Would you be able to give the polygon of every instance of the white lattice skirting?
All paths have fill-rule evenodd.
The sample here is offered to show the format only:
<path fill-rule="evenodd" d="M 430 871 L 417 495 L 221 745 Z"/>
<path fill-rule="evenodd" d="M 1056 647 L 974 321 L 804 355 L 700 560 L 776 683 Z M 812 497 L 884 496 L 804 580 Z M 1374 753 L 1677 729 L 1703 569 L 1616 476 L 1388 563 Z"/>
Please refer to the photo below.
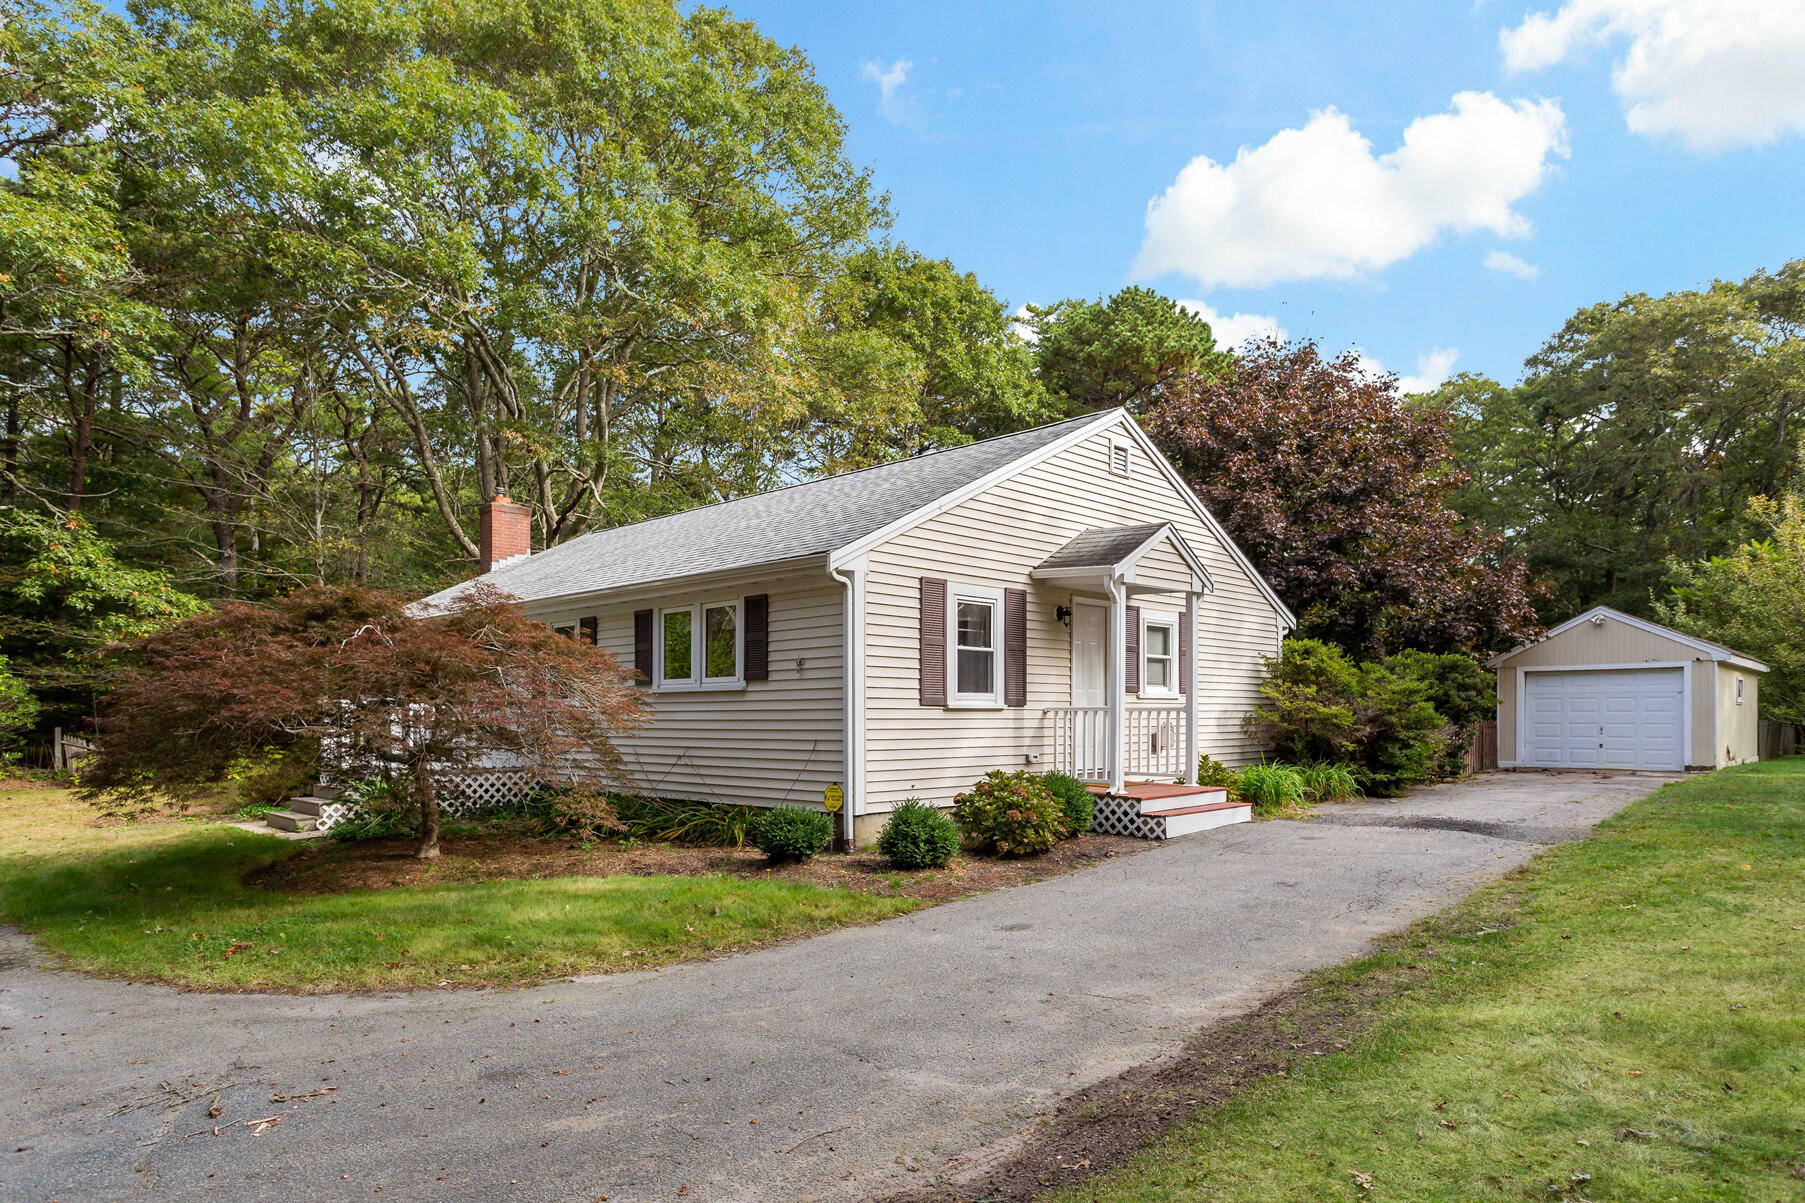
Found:
<path fill-rule="evenodd" d="M 463 818 L 484 812 L 508 808 L 525 800 L 531 790 L 532 782 L 529 774 L 518 770 L 479 770 L 449 775 L 439 803 L 442 816 L 449 818 Z M 335 800 L 321 803 L 318 830 L 326 830 L 352 817 L 361 807 L 352 800 Z"/>
<path fill-rule="evenodd" d="M 1093 796 L 1095 809 L 1092 830 L 1100 833 L 1146 839 L 1161 839 L 1165 837 L 1165 827 L 1163 819 L 1141 815 L 1138 801 L 1113 795 L 1105 794 Z"/>

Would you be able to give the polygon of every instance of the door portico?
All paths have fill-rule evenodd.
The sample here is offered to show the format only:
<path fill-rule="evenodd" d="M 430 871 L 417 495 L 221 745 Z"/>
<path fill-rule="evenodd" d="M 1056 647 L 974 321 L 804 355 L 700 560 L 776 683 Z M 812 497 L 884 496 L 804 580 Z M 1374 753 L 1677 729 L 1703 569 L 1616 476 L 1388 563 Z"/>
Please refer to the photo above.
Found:
<path fill-rule="evenodd" d="M 1198 754 L 1197 619 L 1202 596 L 1214 587 L 1205 568 L 1170 523 L 1086 530 L 1033 570 L 1033 579 L 1048 585 L 1069 585 L 1076 593 L 1069 608 L 1071 635 L 1071 706 L 1051 708 L 1055 768 L 1119 791 L 1131 776 L 1195 784 Z M 1158 683 L 1144 681 L 1143 655 L 1149 641 L 1142 602 L 1156 603 L 1171 616 L 1155 623 L 1152 642 L 1158 650 Z"/>

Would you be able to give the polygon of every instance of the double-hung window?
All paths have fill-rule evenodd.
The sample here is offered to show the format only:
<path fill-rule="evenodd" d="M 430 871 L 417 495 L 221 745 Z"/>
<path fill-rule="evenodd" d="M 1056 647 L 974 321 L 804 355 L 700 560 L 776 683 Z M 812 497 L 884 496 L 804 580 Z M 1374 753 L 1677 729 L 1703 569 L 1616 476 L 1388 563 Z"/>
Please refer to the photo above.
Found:
<path fill-rule="evenodd" d="M 952 621 L 948 625 L 948 703 L 953 706 L 993 707 L 1002 705 L 1003 643 L 1003 591 L 986 587 L 955 584 L 949 587 L 949 607 Z"/>
<path fill-rule="evenodd" d="M 1143 610 L 1141 642 L 1143 660 L 1140 692 L 1144 696 L 1177 697 L 1178 690 L 1179 619 L 1177 615 Z"/>
<path fill-rule="evenodd" d="M 658 629 L 655 643 L 657 676 L 656 684 L 659 689 L 732 688 L 743 684 L 742 667 L 743 647 L 740 599 L 733 599 L 662 608 L 658 613 Z"/>

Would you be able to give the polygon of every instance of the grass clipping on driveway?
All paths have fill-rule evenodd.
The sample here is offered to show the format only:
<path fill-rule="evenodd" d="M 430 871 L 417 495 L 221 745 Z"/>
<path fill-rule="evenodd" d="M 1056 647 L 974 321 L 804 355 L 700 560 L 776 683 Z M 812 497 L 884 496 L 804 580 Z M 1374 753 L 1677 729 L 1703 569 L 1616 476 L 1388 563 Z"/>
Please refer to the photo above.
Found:
<path fill-rule="evenodd" d="M 272 989 L 301 992 L 526 982 L 573 974 L 653 966 L 896 915 L 919 905 L 914 900 L 776 881 L 710 876 L 611 876 L 492 881 L 298 895 L 244 886 L 246 875 L 287 857 L 309 854 L 302 845 L 215 824 L 176 823 L 91 826 L 92 811 L 61 790 L 0 791 L 0 918 L 29 932 L 64 965 L 92 973 L 206 989 Z"/>
<path fill-rule="evenodd" d="M 1316 976 L 1284 1005 L 1207 1034 L 1192 1052 L 1222 1081 L 1225 1063 L 1267 1057 L 1268 1070 L 1200 1111 L 1158 1089 L 1107 1106 L 1173 1109 L 1189 1117 L 1110 1172 L 1046 1197 L 1060 1202 L 1178 1200 L 1805 1200 L 1805 757 L 1691 778 L 1632 805 L 1585 841 L 1558 846 L 1461 905 L 1386 942 L 1378 954 Z M 1061 1154 L 1022 1171 L 1050 1183 L 1085 1157 L 1082 1121 L 1060 1139 Z M 1182 1068 L 1165 1085 L 1210 1101 L 1209 1074 L 1184 1079 Z M 1020 1177 L 997 1195 L 1023 1197 Z"/>

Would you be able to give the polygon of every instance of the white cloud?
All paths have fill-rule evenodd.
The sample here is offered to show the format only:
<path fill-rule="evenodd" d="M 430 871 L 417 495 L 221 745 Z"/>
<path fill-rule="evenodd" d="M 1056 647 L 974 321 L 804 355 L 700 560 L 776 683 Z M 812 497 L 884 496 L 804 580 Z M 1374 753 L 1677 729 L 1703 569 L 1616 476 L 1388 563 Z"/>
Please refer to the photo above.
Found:
<path fill-rule="evenodd" d="M 1226 350 L 1236 350 L 1249 341 L 1270 338 L 1285 341 L 1288 337 L 1287 332 L 1274 316 L 1236 312 L 1225 316 L 1204 301 L 1182 299 L 1175 302 L 1181 307 L 1195 314 L 1210 325 L 1217 347 Z"/>
<path fill-rule="evenodd" d="M 1032 316 L 1027 305 L 1023 303 L 1014 313 L 1015 320 L 1010 327 L 1011 333 L 1024 342 L 1032 346 L 1038 345 L 1038 334 L 1034 326 L 1029 322 Z"/>
<path fill-rule="evenodd" d="M 1433 391 L 1449 378 L 1460 353 L 1457 348 L 1437 348 L 1417 357 L 1415 373 L 1399 376 L 1398 388 L 1401 395 Z M 1377 359 L 1359 351 L 1360 365 L 1369 377 L 1376 378 L 1388 374 L 1388 369 Z"/>
<path fill-rule="evenodd" d="M 1488 253 L 1483 260 L 1483 266 L 1490 270 L 1511 275 L 1522 280 L 1534 280 L 1542 273 L 1540 268 L 1509 252 L 1495 249 Z"/>
<path fill-rule="evenodd" d="M 918 106 L 901 92 L 914 65 L 910 59 L 896 59 L 887 68 L 874 61 L 866 61 L 861 66 L 861 78 L 878 85 L 880 95 L 879 112 L 889 121 L 899 124 L 914 124 L 919 118 Z"/>
<path fill-rule="evenodd" d="M 1242 147 L 1229 165 L 1199 155 L 1182 169 L 1169 189 L 1148 204 L 1145 236 L 1133 272 L 1139 278 L 1179 272 L 1210 286 L 1256 286 L 1315 278 L 1347 278 L 1388 266 L 1421 250 L 1447 231 L 1486 230 L 1501 236 L 1526 236 L 1530 223 L 1511 206 L 1540 188 L 1556 155 L 1566 155 L 1565 119 L 1557 100 L 1507 102 L 1487 92 L 1462 92 L 1453 97 L 1450 111 L 1418 118 L 1405 129 L 1400 147 L 1379 157 L 1343 113 L 1331 107 L 1314 113 L 1302 128 L 1282 130 L 1260 147 Z"/>
<path fill-rule="evenodd" d="M 1614 64 L 1613 85 L 1632 131 L 1651 137 L 1674 136 L 1695 152 L 1769 143 L 1788 133 L 1805 132 L 1805 6 L 1794 0 L 1566 0 L 1553 14 L 1538 12 L 1500 33 L 1500 48 L 1508 71 L 1536 70 L 1567 61 L 1588 46 L 1628 39 L 1623 57 Z"/>

